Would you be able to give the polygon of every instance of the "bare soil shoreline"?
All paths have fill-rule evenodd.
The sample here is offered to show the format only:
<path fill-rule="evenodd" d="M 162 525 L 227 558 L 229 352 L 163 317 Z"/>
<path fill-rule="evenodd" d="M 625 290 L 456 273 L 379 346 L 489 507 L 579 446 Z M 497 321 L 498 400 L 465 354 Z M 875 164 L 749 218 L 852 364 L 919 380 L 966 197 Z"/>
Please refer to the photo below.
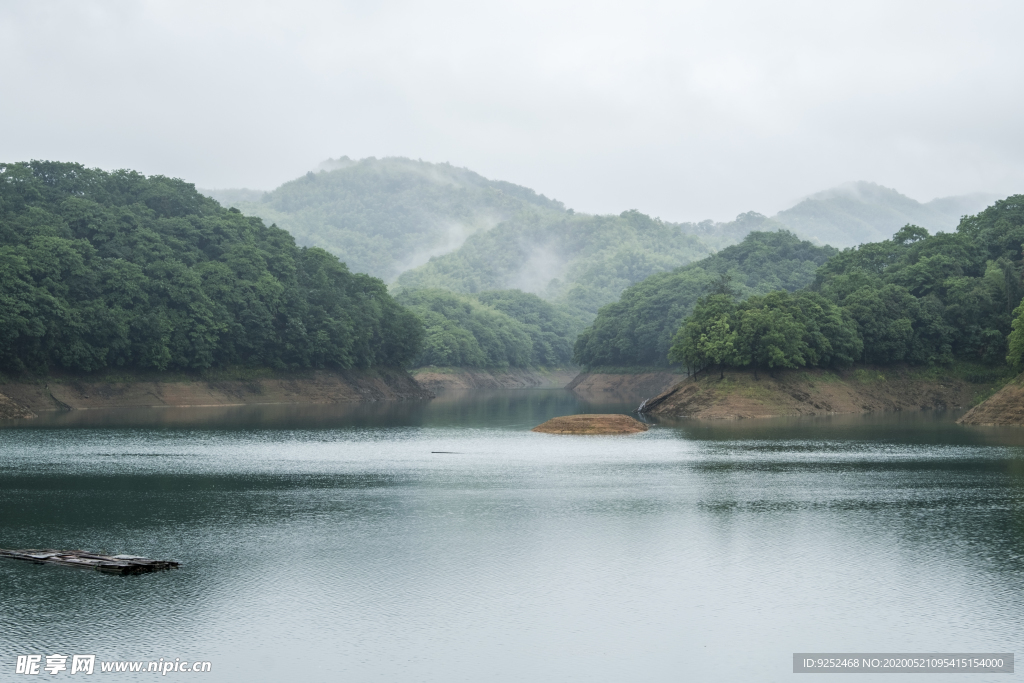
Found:
<path fill-rule="evenodd" d="M 985 426 L 1024 426 L 1024 374 L 1016 378 L 983 402 L 970 410 L 957 421 L 961 424 Z"/>
<path fill-rule="evenodd" d="M 680 382 L 686 379 L 686 375 L 667 369 L 662 371 L 622 372 L 582 372 L 564 387 L 579 394 L 626 402 L 634 401 L 639 402 L 636 397 L 649 398 L 664 393 Z"/>
<path fill-rule="evenodd" d="M 741 419 L 809 415 L 843 414 L 945 408 L 966 408 L 978 402 L 995 388 L 992 381 L 973 382 L 957 377 L 903 367 L 862 367 L 844 371 L 813 369 L 777 371 L 774 378 L 763 373 L 757 381 L 750 372 L 726 371 L 722 380 L 717 372 L 686 379 L 649 401 L 643 412 L 661 416 L 707 419 Z"/>
<path fill-rule="evenodd" d="M 117 378 L 56 377 L 34 379 L 19 379 L 0 382 L 0 419 L 30 418 L 41 412 L 131 407 L 198 407 L 293 403 L 323 404 L 364 401 L 422 399 L 433 398 L 433 393 L 422 387 L 404 370 L 389 368 L 370 370 L 320 371 L 291 375 L 272 374 L 242 379 L 228 379 L 155 375 Z"/>

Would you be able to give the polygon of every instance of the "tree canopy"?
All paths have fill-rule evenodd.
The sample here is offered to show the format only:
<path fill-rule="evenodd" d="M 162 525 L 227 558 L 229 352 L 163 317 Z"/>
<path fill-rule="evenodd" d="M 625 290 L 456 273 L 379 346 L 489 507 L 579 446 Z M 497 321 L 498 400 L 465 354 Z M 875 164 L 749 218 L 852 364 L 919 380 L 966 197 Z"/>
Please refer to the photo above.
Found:
<path fill-rule="evenodd" d="M 781 289 L 795 291 L 813 282 L 817 268 L 838 251 L 829 247 L 818 247 L 786 231 L 774 232 L 752 232 L 739 244 L 728 247 L 714 255 L 672 271 L 656 274 L 624 291 L 618 301 L 602 308 L 593 324 L 581 334 L 575 344 L 574 357 L 578 364 L 586 366 L 666 366 L 673 337 L 700 297 L 715 290 L 742 298 Z"/>
<path fill-rule="evenodd" d="M 467 169 L 402 158 L 352 160 L 344 157 L 325 161 L 320 170 L 308 173 L 265 193 L 240 190 L 205 190 L 212 198 L 290 230 L 300 244 L 321 247 L 341 258 L 353 271 L 369 273 L 391 283 L 401 272 L 425 263 L 429 257 L 457 249 L 468 236 L 523 214 L 559 217 L 565 213 L 564 206 L 529 189 L 506 182 L 489 180 Z"/>
<path fill-rule="evenodd" d="M 807 366 L 848 366 L 861 355 L 863 346 L 854 321 L 832 302 L 816 293 L 803 291 L 792 294 L 784 290 L 749 297 L 738 304 L 730 294 L 715 294 L 702 297 L 674 337 L 668 356 L 671 362 L 682 364 L 694 372 L 710 367 L 752 367 L 756 376 L 758 369 L 793 368 Z"/>
<path fill-rule="evenodd" d="M 181 180 L 126 171 L 108 173 L 71 163 L 37 162 L 0 164 L 0 368 L 7 370 L 59 368 L 90 372 L 105 368 L 194 369 L 238 365 L 279 368 L 366 367 L 407 364 L 417 357 L 423 332 L 420 320 L 393 301 L 382 280 L 351 272 L 337 258 L 318 248 L 297 248 L 290 233 L 221 206 Z"/>
<path fill-rule="evenodd" d="M 1022 245 L 1024 241 L 1024 195 L 1002 199 L 975 216 L 964 217 L 955 233 L 930 234 L 918 226 L 906 225 L 889 240 L 861 245 L 834 255 L 821 267 L 807 290 L 796 293 L 777 292 L 735 303 L 730 295 L 705 297 L 678 330 L 668 357 L 697 370 L 713 365 L 764 368 L 857 363 L 943 365 L 958 359 L 1024 368 L 1024 295 Z"/>
<path fill-rule="evenodd" d="M 425 334 L 422 350 L 415 362 L 417 366 L 452 366 L 496 368 L 565 365 L 571 362 L 571 344 L 580 327 L 580 322 L 562 310 L 534 295 L 515 290 L 488 291 L 475 296 L 434 289 L 401 291 L 397 296 L 399 302 L 409 307 L 424 322 Z"/>
<path fill-rule="evenodd" d="M 811 287 L 844 308 L 856 322 L 865 346 L 860 361 L 874 363 L 907 362 L 921 364 L 945 363 L 957 358 L 999 364 L 1005 362 L 1010 325 L 1024 292 L 1021 280 L 1024 233 L 1024 196 L 1017 195 L 997 202 L 975 216 L 964 217 L 955 232 L 930 235 L 923 228 L 907 225 L 890 239 L 842 251 L 820 270 Z"/>
<path fill-rule="evenodd" d="M 616 216 L 570 214 L 554 217 L 533 213 L 524 213 L 489 230 L 471 235 L 458 250 L 432 259 L 422 266 L 403 273 L 396 282 L 399 287 L 412 289 L 437 288 L 471 294 L 494 289 L 522 289 L 531 291 L 550 301 L 566 306 L 573 314 L 589 318 L 603 305 L 615 299 L 627 287 L 657 272 L 672 269 L 708 254 L 712 251 L 696 237 L 683 233 L 678 226 L 655 219 L 635 211 L 628 211 Z"/>

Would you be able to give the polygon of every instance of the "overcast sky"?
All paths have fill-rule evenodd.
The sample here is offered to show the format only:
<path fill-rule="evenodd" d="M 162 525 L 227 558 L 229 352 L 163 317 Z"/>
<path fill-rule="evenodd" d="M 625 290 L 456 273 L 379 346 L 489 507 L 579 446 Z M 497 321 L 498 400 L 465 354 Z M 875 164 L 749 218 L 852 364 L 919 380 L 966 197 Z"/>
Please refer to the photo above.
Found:
<path fill-rule="evenodd" d="M 632 207 L 668 220 L 728 219 L 747 209 L 771 214 L 810 193 L 850 180 L 872 180 L 919 199 L 978 191 L 1024 193 L 1024 51 L 1022 2 L 871 2 L 644 2 L 458 1 L 404 2 L 72 1 L 0 3 L 0 160 L 57 159 L 180 177 L 203 187 L 272 188 L 331 157 L 404 156 L 468 167 L 486 176 L 523 184 L 585 212 L 615 212 Z"/>

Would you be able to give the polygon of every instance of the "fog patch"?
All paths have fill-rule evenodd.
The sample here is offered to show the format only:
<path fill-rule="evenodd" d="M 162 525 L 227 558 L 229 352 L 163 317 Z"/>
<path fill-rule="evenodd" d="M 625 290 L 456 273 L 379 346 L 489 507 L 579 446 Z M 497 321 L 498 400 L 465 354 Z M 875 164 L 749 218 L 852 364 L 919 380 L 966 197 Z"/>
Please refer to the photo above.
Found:
<path fill-rule="evenodd" d="M 522 266 L 510 280 L 508 287 L 540 295 L 545 294 L 551 282 L 564 276 L 569 262 L 560 255 L 549 245 L 538 245 L 532 247 L 526 260 Z"/>
<path fill-rule="evenodd" d="M 329 158 L 320 163 L 315 170 L 318 171 L 329 172 L 343 169 L 351 167 L 357 164 L 358 162 L 351 159 L 347 156 L 342 156 L 337 159 Z"/>
<path fill-rule="evenodd" d="M 433 245 L 415 252 L 401 260 L 396 260 L 394 264 L 394 278 L 407 271 L 426 264 L 431 258 L 448 254 L 460 248 L 471 235 L 489 230 L 503 221 L 502 217 L 494 214 L 477 214 L 472 222 L 456 221 L 449 221 L 440 224 Z"/>

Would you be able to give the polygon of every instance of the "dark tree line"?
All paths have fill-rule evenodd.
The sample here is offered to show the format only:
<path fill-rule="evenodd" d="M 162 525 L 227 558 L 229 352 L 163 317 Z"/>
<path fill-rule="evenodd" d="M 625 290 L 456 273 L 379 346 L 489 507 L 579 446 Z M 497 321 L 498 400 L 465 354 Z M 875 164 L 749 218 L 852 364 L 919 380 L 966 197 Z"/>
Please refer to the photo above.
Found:
<path fill-rule="evenodd" d="M 0 368 L 7 370 L 60 368 L 88 372 L 105 368 L 194 369 L 238 365 L 284 368 L 403 366 L 417 357 L 423 332 L 419 319 L 391 299 L 382 280 L 351 272 L 337 258 L 317 248 L 297 248 L 290 233 L 220 206 L 183 181 L 127 171 L 108 173 L 73 163 L 37 162 L 0 164 Z"/>
<path fill-rule="evenodd" d="M 724 293 L 703 297 L 677 333 L 668 355 L 671 362 L 682 364 L 695 373 L 714 366 L 721 372 L 726 367 L 752 367 L 756 378 L 758 369 L 794 368 L 805 366 L 849 365 L 863 353 L 863 344 L 854 321 L 832 302 L 816 293 L 804 291 L 792 294 L 783 290 L 761 296 L 756 295 L 738 303 L 731 294 Z"/>
<path fill-rule="evenodd" d="M 609 366 L 647 366 L 668 365 L 667 356 L 675 334 L 703 294 L 717 290 L 724 278 L 728 278 L 729 288 L 738 298 L 780 290 L 795 291 L 813 283 L 818 268 L 837 252 L 834 248 L 817 246 L 786 231 L 772 232 L 752 232 L 739 244 L 728 247 L 714 255 L 672 271 L 655 274 L 625 290 L 618 301 L 601 308 L 593 324 L 578 337 L 574 349 L 574 362 L 586 367 Z"/>
<path fill-rule="evenodd" d="M 571 363 L 571 344 L 581 326 L 579 320 L 569 314 L 561 307 L 519 290 L 500 290 L 484 292 L 474 296 L 436 289 L 405 290 L 397 295 L 398 301 L 407 306 L 424 322 L 425 334 L 420 354 L 416 361 L 417 366 L 451 366 L 500 368 L 538 366 L 561 366 Z"/>
<path fill-rule="evenodd" d="M 907 225 L 891 239 L 845 250 L 829 259 L 819 270 L 807 290 L 792 294 L 778 292 L 737 302 L 730 295 L 705 295 L 679 329 L 668 357 L 697 370 L 714 365 L 769 369 L 810 365 L 846 365 L 852 362 L 879 364 L 907 363 L 923 365 L 946 364 L 960 360 L 1024 367 L 1024 295 L 1022 247 L 1024 240 L 1024 194 L 1001 200 L 976 216 L 965 217 L 955 232 L 930 235 L 923 228 Z"/>

